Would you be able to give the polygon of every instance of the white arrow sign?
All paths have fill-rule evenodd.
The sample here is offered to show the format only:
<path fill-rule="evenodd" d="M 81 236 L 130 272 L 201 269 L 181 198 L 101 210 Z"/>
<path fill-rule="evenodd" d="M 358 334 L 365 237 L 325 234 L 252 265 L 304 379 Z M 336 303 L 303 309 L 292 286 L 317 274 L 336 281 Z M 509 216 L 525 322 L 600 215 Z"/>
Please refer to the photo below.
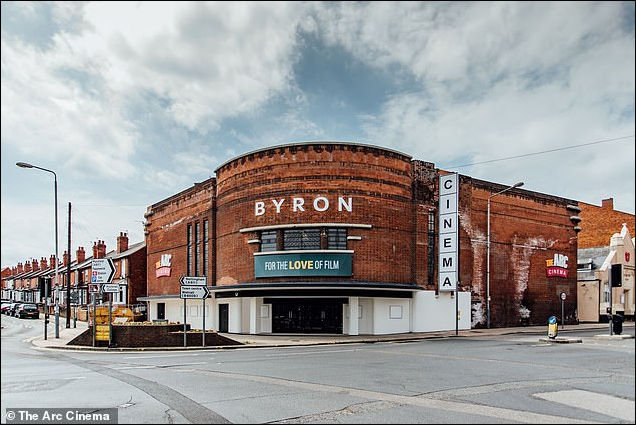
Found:
<path fill-rule="evenodd" d="M 105 293 L 118 293 L 119 291 L 119 284 L 108 283 L 102 285 L 102 292 Z"/>
<path fill-rule="evenodd" d="M 181 276 L 180 280 L 179 281 L 181 285 L 192 286 L 207 286 L 207 278 L 204 276 L 200 277 L 190 276 Z"/>
<path fill-rule="evenodd" d="M 100 284 L 107 283 L 111 283 L 115 272 L 114 262 L 110 259 L 93 259 L 91 265 L 91 283 L 96 283 Z"/>
<path fill-rule="evenodd" d="M 203 299 L 207 298 L 209 294 L 209 290 L 206 286 L 188 285 L 182 285 L 180 288 L 180 299 Z"/>

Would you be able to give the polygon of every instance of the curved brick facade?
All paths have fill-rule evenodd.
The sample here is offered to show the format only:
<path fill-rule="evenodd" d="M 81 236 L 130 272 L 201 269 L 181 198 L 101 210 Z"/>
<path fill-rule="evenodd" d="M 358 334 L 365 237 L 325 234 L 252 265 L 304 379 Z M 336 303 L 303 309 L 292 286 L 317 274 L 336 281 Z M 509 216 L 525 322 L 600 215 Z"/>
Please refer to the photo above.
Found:
<path fill-rule="evenodd" d="M 220 248 L 217 253 L 217 285 L 255 282 L 253 258 L 260 244 L 247 242 L 259 238 L 259 232 L 239 232 L 242 228 L 297 224 L 339 223 L 370 225 L 371 228 L 350 228 L 347 235 L 362 238 L 347 241 L 347 249 L 353 250 L 353 275 L 343 280 L 374 282 L 412 283 L 413 219 L 410 157 L 393 151 L 369 146 L 327 143 L 314 143 L 267 149 L 245 155 L 230 161 L 217 169 L 217 243 Z M 313 204 L 317 197 L 325 197 L 330 203 L 326 211 L 315 211 Z M 302 277 L 303 281 L 327 281 L 344 279 L 331 277 Z M 293 198 L 303 198 L 305 211 L 293 209 Z M 296 281 L 298 278 L 283 277 L 275 279 L 262 277 L 258 282 L 281 281 Z M 339 207 L 339 197 L 351 200 L 351 211 Z M 262 202 L 264 213 L 257 215 L 256 202 Z M 317 202 L 318 210 L 327 207 L 323 199 Z M 280 204 L 279 213 L 272 199 Z"/>
<path fill-rule="evenodd" d="M 208 325 L 223 332 L 260 333 L 294 332 L 361 333 L 391 333 L 455 328 L 455 302 L 450 292 L 438 291 L 440 236 L 439 227 L 439 177 L 449 173 L 435 168 L 433 163 L 412 159 L 408 155 L 375 146 L 335 142 L 311 142 L 267 148 L 244 154 L 225 163 L 216 170 L 216 176 L 155 204 L 146 213 L 146 240 L 148 255 L 148 296 L 152 318 L 178 320 L 183 316 L 178 277 L 206 275 L 212 296 Z M 458 179 L 458 253 L 461 320 L 460 328 L 486 327 L 488 306 L 493 327 L 545 323 L 549 316 L 560 312 L 560 293 L 566 292 L 565 313 L 568 322 L 575 320 L 577 233 L 572 217 L 575 201 L 462 176 Z M 487 285 L 487 201 L 491 198 L 491 228 L 490 279 Z M 297 248 L 285 239 L 296 232 L 296 238 L 311 234 L 312 244 Z M 189 323 L 200 323 L 202 315 L 199 305 L 188 306 Z M 551 261 L 560 263 L 558 274 L 552 276 Z M 342 239 L 333 246 L 328 241 L 335 233 Z M 313 323 L 310 330 L 304 329 L 306 319 Z M 294 329 L 285 323 L 294 316 Z M 492 300 L 487 304 L 487 286 Z"/>

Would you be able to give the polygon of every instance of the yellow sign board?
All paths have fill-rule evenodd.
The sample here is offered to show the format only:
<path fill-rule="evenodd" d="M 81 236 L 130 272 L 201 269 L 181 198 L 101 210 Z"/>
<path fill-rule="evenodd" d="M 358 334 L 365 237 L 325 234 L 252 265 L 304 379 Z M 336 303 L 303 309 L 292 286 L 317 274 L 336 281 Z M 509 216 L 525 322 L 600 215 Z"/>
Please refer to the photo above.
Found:
<path fill-rule="evenodd" d="M 109 341 L 109 324 L 103 325 L 98 324 L 96 327 L 96 332 L 95 339 L 99 341 Z"/>

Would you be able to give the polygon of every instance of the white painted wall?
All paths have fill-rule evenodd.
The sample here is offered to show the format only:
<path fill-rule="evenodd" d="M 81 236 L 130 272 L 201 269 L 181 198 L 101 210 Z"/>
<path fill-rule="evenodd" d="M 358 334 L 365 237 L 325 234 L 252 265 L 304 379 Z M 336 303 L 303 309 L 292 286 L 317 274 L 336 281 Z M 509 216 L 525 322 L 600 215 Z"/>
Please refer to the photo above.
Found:
<path fill-rule="evenodd" d="M 373 334 L 382 334 L 405 333 L 410 332 L 410 299 L 392 298 L 373 298 Z M 401 310 L 401 318 L 390 318 L 391 311 L 395 312 Z"/>
<path fill-rule="evenodd" d="M 242 306 L 243 302 L 241 298 L 228 299 L 229 309 L 229 316 L 228 333 L 242 333 L 243 331 L 242 321 L 243 315 L 243 310 Z"/>
<path fill-rule="evenodd" d="M 155 299 L 150 302 L 150 320 L 156 320 L 158 310 L 157 303 L 165 303 L 165 319 L 170 322 L 183 323 L 183 300 L 171 298 L 169 299 Z M 202 329 L 203 323 L 203 300 L 187 300 L 186 320 L 192 329 Z M 206 329 L 214 329 L 214 314 L 213 303 L 209 298 L 206 302 L 206 309 L 205 313 L 206 319 Z"/>
<path fill-rule="evenodd" d="M 273 312 L 271 304 L 262 304 L 263 298 L 259 298 L 257 304 L 257 313 L 260 321 L 260 325 L 259 332 L 262 333 L 272 333 L 272 313 Z"/>
<path fill-rule="evenodd" d="M 416 291 L 413 297 L 413 315 L 412 332 L 425 332 L 447 330 L 455 330 L 455 298 L 451 297 L 450 293 L 441 292 L 437 298 L 434 291 Z M 467 330 L 471 328 L 471 298 L 469 292 L 459 292 L 458 309 L 460 313 L 460 318 L 458 326 L 459 330 Z"/>
<path fill-rule="evenodd" d="M 369 334 L 373 334 L 373 300 L 369 298 L 359 298 L 359 315 L 358 330 L 360 335 Z"/>

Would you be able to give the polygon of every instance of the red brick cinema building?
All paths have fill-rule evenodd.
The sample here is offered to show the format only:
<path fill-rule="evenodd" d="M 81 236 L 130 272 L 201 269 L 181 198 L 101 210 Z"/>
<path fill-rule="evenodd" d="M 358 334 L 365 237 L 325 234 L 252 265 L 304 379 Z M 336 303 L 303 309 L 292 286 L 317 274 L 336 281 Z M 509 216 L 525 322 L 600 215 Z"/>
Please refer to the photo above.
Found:
<path fill-rule="evenodd" d="M 355 143 L 331 142 L 308 142 L 265 148 L 233 158 L 217 168 L 215 176 L 147 208 L 146 231 L 149 318 L 156 320 L 184 321 L 184 303 L 180 296 L 180 277 L 204 277 L 211 294 L 205 303 L 205 328 L 234 333 L 275 333 L 382 334 L 470 328 L 546 324 L 549 316 L 561 314 L 560 294 L 565 293 L 565 317 L 574 320 L 576 305 L 576 263 L 578 222 L 576 201 L 448 173 L 431 164 L 390 149 Z M 188 299 L 185 308 L 185 320 L 195 328 L 203 327 L 203 300 Z"/>

